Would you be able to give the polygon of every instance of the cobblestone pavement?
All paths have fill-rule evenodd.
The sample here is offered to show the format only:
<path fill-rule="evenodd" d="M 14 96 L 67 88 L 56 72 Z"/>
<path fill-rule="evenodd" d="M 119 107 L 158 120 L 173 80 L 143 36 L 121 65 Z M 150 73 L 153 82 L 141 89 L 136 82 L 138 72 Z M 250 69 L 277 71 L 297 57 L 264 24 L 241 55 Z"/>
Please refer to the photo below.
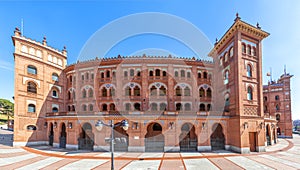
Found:
<path fill-rule="evenodd" d="M 144 153 L 122 152 L 115 152 L 115 169 L 133 170 L 149 170 L 160 169 L 173 170 L 180 169 L 197 170 L 202 169 L 206 170 L 215 169 L 252 169 L 256 170 L 267 169 L 278 169 L 291 170 L 300 169 L 300 135 L 295 135 L 293 139 L 279 139 L 279 143 L 273 146 L 267 147 L 267 152 L 262 153 L 238 154 L 227 151 L 223 151 L 204 153 L 193 152 L 191 153 Z M 23 169 L 27 170 L 40 169 L 47 169 L 51 170 L 56 169 L 68 170 L 85 169 L 110 169 L 110 152 L 99 152 L 73 151 L 61 149 L 51 148 L 47 146 L 40 146 L 32 148 L 26 147 L 11 147 L 8 143 L 11 139 L 11 132 L 4 132 L 0 129 L 0 169 L 6 170 L 11 169 Z"/>

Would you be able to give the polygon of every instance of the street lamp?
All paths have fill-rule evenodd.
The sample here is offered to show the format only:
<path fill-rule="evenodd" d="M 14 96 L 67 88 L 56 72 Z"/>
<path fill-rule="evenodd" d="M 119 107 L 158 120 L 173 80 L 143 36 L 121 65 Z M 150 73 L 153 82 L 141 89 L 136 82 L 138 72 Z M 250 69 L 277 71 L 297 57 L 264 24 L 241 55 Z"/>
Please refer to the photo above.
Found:
<path fill-rule="evenodd" d="M 117 127 L 121 127 L 125 130 L 128 130 L 129 125 L 127 121 L 128 120 L 122 120 L 122 121 L 115 124 L 113 123 L 113 119 L 112 121 L 111 119 L 109 124 L 106 124 L 102 121 L 100 120 L 99 119 L 95 125 L 96 129 L 99 131 L 101 131 L 103 127 L 103 126 L 110 127 L 111 129 L 111 136 L 110 140 L 111 150 L 111 170 L 114 170 L 114 128 Z"/>

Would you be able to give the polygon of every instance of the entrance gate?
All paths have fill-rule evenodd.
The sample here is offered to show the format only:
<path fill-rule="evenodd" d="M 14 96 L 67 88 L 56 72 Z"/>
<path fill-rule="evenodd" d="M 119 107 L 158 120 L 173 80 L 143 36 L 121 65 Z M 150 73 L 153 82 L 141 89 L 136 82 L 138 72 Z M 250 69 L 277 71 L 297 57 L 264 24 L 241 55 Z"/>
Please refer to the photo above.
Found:
<path fill-rule="evenodd" d="M 114 128 L 114 138 L 115 136 L 114 141 L 115 142 L 114 149 L 115 151 L 126 152 L 128 151 L 129 140 L 128 135 L 124 129 L 121 127 L 119 126 Z"/>
<path fill-rule="evenodd" d="M 61 131 L 60 138 L 59 139 L 60 143 L 59 147 L 62 148 L 66 148 L 66 128 L 65 123 L 62 123 L 61 127 Z"/>
<path fill-rule="evenodd" d="M 78 139 L 78 149 L 85 150 L 93 150 L 94 142 L 94 134 L 92 132 L 92 125 L 91 127 L 90 123 L 86 123 L 82 126 L 81 131 L 82 131 L 79 138 Z"/>
<path fill-rule="evenodd" d="M 180 143 L 180 151 L 197 151 L 197 143 L 198 145 L 197 139 L 197 135 L 195 133 L 195 128 L 192 124 L 188 123 L 185 123 L 181 128 L 181 133 L 179 138 L 181 139 L 179 145 Z"/>
<path fill-rule="evenodd" d="M 164 139 L 164 135 L 162 133 L 162 128 L 160 124 L 156 123 L 151 123 L 147 128 L 147 134 L 145 136 L 145 151 L 148 152 L 164 152 L 164 146 L 165 144 Z"/>
<path fill-rule="evenodd" d="M 49 145 L 52 146 L 53 146 L 54 135 L 53 124 L 54 123 L 50 123 L 50 127 L 49 136 Z"/>
<path fill-rule="evenodd" d="M 215 124 L 212 129 L 213 133 L 212 132 L 210 140 L 211 144 L 212 150 L 221 150 L 225 149 L 225 137 L 223 133 L 223 129 L 221 125 L 221 124 L 217 123 L 219 124 Z"/>

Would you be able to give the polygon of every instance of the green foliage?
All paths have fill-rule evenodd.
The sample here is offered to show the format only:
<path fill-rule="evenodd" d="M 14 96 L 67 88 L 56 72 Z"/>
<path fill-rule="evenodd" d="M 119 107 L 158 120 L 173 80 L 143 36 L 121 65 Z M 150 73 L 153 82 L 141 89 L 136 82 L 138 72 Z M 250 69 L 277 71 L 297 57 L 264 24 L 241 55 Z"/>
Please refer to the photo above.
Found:
<path fill-rule="evenodd" d="M 13 115 L 14 111 L 14 103 L 13 103 L 6 99 L 0 99 L 0 113 L 5 114 Z"/>

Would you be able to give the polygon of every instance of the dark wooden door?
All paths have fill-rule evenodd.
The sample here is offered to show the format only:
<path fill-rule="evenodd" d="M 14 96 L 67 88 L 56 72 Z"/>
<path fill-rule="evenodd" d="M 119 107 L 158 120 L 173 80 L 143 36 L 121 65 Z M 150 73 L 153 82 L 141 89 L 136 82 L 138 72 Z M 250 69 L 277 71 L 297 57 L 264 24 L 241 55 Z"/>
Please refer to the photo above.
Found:
<path fill-rule="evenodd" d="M 251 152 L 255 152 L 256 150 L 256 133 L 252 132 L 249 133 L 249 138 L 250 150 Z"/>

